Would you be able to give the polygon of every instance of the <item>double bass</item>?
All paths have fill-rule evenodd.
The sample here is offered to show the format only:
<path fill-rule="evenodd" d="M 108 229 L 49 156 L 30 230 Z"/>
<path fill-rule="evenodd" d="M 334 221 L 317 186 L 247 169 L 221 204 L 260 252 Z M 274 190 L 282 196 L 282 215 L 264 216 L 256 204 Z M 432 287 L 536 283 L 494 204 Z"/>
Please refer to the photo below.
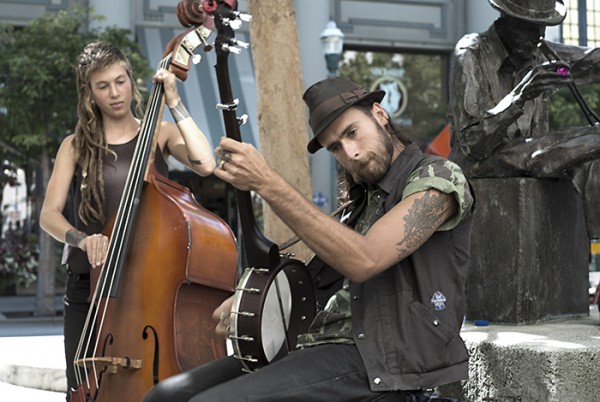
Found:
<path fill-rule="evenodd" d="M 159 175 L 153 164 L 153 154 L 156 148 L 156 131 L 162 116 L 164 104 L 162 82 L 153 84 L 123 194 L 116 215 L 103 232 L 110 237 L 107 259 L 102 269 L 92 270 L 92 287 L 91 305 L 74 363 L 78 377 L 78 388 L 71 391 L 71 401 L 140 401 L 159 380 L 227 355 L 225 340 L 215 334 L 211 318 L 213 310 L 233 293 L 237 269 L 236 243 L 232 232 L 223 220 L 200 206 L 188 189 Z M 168 69 L 182 81 L 186 79 L 191 60 L 196 58 L 195 49 L 204 45 L 211 31 L 201 9 L 193 9 L 197 3 L 188 2 L 187 6 L 182 2 L 178 8 L 178 17 L 187 22 L 191 6 L 195 15 L 194 26 L 172 39 L 165 51 L 159 67 Z"/>

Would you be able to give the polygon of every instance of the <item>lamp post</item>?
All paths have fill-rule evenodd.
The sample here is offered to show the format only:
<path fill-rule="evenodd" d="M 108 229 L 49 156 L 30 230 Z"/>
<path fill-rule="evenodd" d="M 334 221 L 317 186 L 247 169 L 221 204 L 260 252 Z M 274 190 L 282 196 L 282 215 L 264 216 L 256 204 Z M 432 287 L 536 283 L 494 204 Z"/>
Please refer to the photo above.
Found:
<path fill-rule="evenodd" d="M 320 38 L 327 67 L 329 73 L 328 77 L 334 77 L 338 75 L 338 69 L 342 54 L 344 33 L 339 29 L 334 21 L 330 20 L 321 34 Z"/>
<path fill-rule="evenodd" d="M 316 190 L 313 195 L 313 202 L 329 214 L 335 205 L 335 201 L 337 192 L 337 168 L 335 160 L 328 153 L 320 152 L 312 156 L 312 171 L 320 173 L 313 175 L 313 188 Z M 326 25 L 325 29 L 320 33 L 320 38 L 328 72 L 328 78 L 338 77 L 339 65 L 342 55 L 344 34 L 336 25 L 335 21 L 331 20 Z"/>

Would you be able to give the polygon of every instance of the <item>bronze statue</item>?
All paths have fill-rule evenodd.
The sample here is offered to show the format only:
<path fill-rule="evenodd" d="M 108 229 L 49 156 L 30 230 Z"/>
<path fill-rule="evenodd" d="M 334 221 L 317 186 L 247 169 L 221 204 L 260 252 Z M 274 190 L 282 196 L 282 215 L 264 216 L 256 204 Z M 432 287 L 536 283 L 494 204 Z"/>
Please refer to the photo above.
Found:
<path fill-rule="evenodd" d="M 561 87 L 600 82 L 600 50 L 549 42 L 543 39 L 547 26 L 560 24 L 566 16 L 566 8 L 562 1 L 548 0 L 487 0 L 502 15 L 483 33 L 465 35 L 456 46 L 452 61 L 450 97 L 450 118 L 452 129 L 452 146 L 450 158 L 462 166 L 469 176 L 482 178 L 505 177 L 570 178 L 576 190 L 584 199 L 587 227 L 590 238 L 600 238 L 600 208 L 593 206 L 594 201 L 600 199 L 600 127 L 593 125 L 548 132 L 548 103 L 550 95 Z"/>

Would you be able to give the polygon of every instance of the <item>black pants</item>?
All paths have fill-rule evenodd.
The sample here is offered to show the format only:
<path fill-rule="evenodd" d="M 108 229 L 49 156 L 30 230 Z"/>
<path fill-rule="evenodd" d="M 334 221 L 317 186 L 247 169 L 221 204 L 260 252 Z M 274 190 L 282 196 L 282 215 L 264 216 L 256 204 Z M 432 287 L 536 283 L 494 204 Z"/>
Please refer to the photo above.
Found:
<path fill-rule="evenodd" d="M 67 389 L 67 395 L 66 400 L 69 401 L 69 392 L 71 388 L 77 388 L 75 372 L 73 363 L 83 330 L 90 305 L 87 300 L 90 293 L 90 279 L 89 275 L 79 275 L 68 272 L 66 283 L 64 301 L 64 341 L 66 365 Z"/>
<path fill-rule="evenodd" d="M 369 388 L 368 378 L 357 348 L 353 345 L 322 345 L 293 352 L 284 358 L 249 374 L 244 374 L 238 361 L 230 356 L 174 376 L 159 383 L 144 397 L 144 402 L 198 402 L 202 401 L 219 402 L 247 402 L 251 401 L 272 402 L 321 402 L 418 401 L 412 397 L 421 392 L 372 392 Z"/>

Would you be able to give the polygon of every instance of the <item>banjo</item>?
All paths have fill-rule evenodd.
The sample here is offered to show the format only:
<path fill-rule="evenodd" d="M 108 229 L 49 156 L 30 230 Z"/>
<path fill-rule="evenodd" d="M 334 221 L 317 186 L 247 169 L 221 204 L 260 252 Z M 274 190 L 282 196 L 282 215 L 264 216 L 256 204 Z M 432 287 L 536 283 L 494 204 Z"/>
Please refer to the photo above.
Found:
<path fill-rule="evenodd" d="M 250 192 L 236 189 L 235 193 L 242 233 L 242 242 L 245 252 L 246 267 L 235 290 L 230 319 L 230 330 L 228 336 L 232 343 L 234 356 L 241 361 L 244 371 L 253 371 L 282 357 L 295 349 L 298 335 L 307 331 L 316 311 L 316 301 L 311 277 L 303 262 L 280 253 L 279 247 L 264 236 L 259 229 L 254 218 Z M 237 117 L 236 112 L 239 102 L 232 94 L 228 65 L 228 53 L 240 54 L 242 48 L 247 48 L 248 44 L 235 39 L 234 30 L 240 28 L 243 22 L 250 22 L 251 16 L 237 11 L 237 0 L 205 0 L 202 9 L 212 15 L 218 35 L 215 40 L 215 50 L 217 55 L 216 72 L 220 98 L 217 108 L 222 111 L 227 137 L 241 142 L 240 125 L 246 122 L 247 116 Z"/>

